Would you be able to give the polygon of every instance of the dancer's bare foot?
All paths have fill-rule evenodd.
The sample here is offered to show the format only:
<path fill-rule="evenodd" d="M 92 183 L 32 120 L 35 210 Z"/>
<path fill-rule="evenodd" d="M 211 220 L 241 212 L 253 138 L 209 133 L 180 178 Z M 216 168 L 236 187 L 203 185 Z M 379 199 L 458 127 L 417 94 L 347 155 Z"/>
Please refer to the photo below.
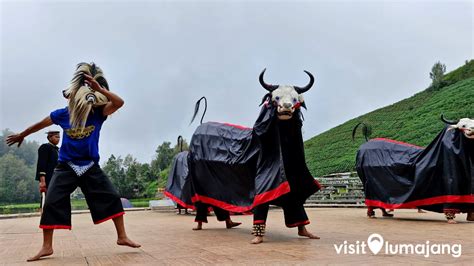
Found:
<path fill-rule="evenodd" d="M 256 236 L 252 241 L 251 239 L 251 244 L 259 244 L 263 242 L 263 237 L 261 236 Z"/>
<path fill-rule="evenodd" d="M 449 219 L 447 220 L 448 224 L 457 224 L 457 222 L 453 219 Z"/>
<path fill-rule="evenodd" d="M 467 215 L 466 220 L 469 221 L 474 221 L 474 212 L 469 212 Z"/>
<path fill-rule="evenodd" d="M 42 257 L 49 256 L 53 254 L 53 250 L 52 247 L 42 247 L 40 251 L 34 256 L 27 259 L 28 262 L 39 260 Z"/>
<path fill-rule="evenodd" d="M 319 239 L 321 238 L 317 236 L 312 234 L 308 231 L 307 230 L 305 226 L 300 226 L 302 227 L 298 227 L 298 235 L 301 236 L 307 237 L 311 239 Z"/>
<path fill-rule="evenodd" d="M 237 222 L 233 222 L 233 221 L 229 219 L 230 220 L 226 220 L 226 228 L 228 229 L 232 229 L 230 228 L 236 227 L 242 224 L 243 223 Z"/>
<path fill-rule="evenodd" d="M 202 230 L 202 222 L 197 222 L 197 226 L 192 229 L 193 230 Z"/>
<path fill-rule="evenodd" d="M 134 242 L 127 237 L 123 238 L 121 238 L 117 239 L 117 244 L 119 245 L 128 246 L 133 248 L 137 248 L 141 247 L 141 245 Z"/>

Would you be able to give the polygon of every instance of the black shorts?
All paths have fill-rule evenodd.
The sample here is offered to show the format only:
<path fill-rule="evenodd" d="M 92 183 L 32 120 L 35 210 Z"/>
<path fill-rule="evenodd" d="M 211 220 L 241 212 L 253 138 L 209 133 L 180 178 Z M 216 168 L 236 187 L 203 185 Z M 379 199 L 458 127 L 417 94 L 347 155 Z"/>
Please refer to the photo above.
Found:
<path fill-rule="evenodd" d="M 60 163 L 55 169 L 47 191 L 39 228 L 45 229 L 71 229 L 71 211 L 70 194 L 78 187 L 80 187 L 85 196 L 94 223 L 97 224 L 119 216 L 124 215 L 122 204 L 118 193 L 109 179 L 96 163 L 83 175 L 78 177 L 74 171 L 66 164 Z"/>

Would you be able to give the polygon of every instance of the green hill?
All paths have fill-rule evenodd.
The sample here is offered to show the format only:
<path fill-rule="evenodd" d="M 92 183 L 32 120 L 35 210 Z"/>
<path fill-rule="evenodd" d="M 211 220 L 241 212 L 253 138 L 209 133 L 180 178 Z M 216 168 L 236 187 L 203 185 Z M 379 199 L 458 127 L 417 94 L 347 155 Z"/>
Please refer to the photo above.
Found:
<path fill-rule="evenodd" d="M 365 141 L 359 129 L 356 135 L 354 143 L 351 138 L 352 130 L 357 123 L 363 122 L 371 126 L 372 132 L 370 138 L 380 137 L 388 138 L 423 146 L 429 144 L 444 126 L 440 119 L 440 114 L 445 114 L 446 118 L 454 120 L 465 117 L 474 118 L 474 60 L 470 60 L 463 66 L 449 73 L 444 76 L 444 87 L 437 90 L 429 88 L 411 97 L 350 120 L 340 125 L 310 139 L 305 142 L 306 161 L 311 172 L 315 177 L 337 172 L 354 171 L 355 157 L 358 147 Z"/>

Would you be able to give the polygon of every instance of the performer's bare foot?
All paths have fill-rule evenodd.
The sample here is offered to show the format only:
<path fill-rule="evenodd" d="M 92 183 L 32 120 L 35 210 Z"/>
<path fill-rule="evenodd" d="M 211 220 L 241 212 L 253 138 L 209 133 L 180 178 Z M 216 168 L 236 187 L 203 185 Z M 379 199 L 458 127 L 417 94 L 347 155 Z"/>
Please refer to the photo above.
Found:
<path fill-rule="evenodd" d="M 471 212 L 467 213 L 467 215 L 466 220 L 469 221 L 474 221 L 474 212 Z"/>
<path fill-rule="evenodd" d="M 127 237 L 123 238 L 118 238 L 117 240 L 117 244 L 119 245 L 128 246 L 133 248 L 137 248 L 141 247 L 141 245 L 134 242 Z"/>
<path fill-rule="evenodd" d="M 237 222 L 233 222 L 233 221 L 229 219 L 227 220 L 226 221 L 226 228 L 228 229 L 232 229 L 230 228 L 236 227 L 242 224 L 243 223 Z"/>
<path fill-rule="evenodd" d="M 251 239 L 251 244 L 259 244 L 263 242 L 263 237 L 261 236 L 256 236 L 252 241 Z"/>
<path fill-rule="evenodd" d="M 321 238 L 317 236 L 312 234 L 309 232 L 307 230 L 305 226 L 299 226 L 298 229 L 298 235 L 301 236 L 307 237 L 311 239 L 319 239 Z"/>
<path fill-rule="evenodd" d="M 448 224 L 457 224 L 457 222 L 453 219 L 449 219 L 447 220 Z"/>
<path fill-rule="evenodd" d="M 192 229 L 193 230 L 202 230 L 202 222 L 197 222 L 197 226 Z"/>
<path fill-rule="evenodd" d="M 39 260 L 42 257 L 49 256 L 53 254 L 53 250 L 52 247 L 42 247 L 38 254 L 34 256 L 27 259 L 28 262 Z"/>

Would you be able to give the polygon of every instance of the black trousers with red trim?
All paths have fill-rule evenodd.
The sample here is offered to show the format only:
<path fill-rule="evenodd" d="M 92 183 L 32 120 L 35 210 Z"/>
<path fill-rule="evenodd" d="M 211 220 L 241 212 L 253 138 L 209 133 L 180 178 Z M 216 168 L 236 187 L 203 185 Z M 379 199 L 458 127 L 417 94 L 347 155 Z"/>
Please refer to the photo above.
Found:
<path fill-rule="evenodd" d="M 93 220 L 95 224 L 117 217 L 124 214 L 122 204 L 118 193 L 109 179 L 98 165 L 94 165 L 85 173 L 81 176 L 77 176 L 75 172 L 66 164 L 60 163 L 55 169 L 52 179 L 47 192 L 40 223 L 40 228 L 49 229 L 71 229 L 71 211 L 70 194 L 79 186 L 84 194 Z"/>
<path fill-rule="evenodd" d="M 281 205 L 283 210 L 285 222 L 286 226 L 290 228 L 308 224 L 310 223 L 302 203 L 293 202 L 289 201 L 286 201 L 276 205 Z M 254 216 L 254 224 L 265 224 L 267 219 L 269 208 L 270 203 L 266 203 L 253 208 Z"/>
<path fill-rule="evenodd" d="M 201 202 L 196 202 L 195 205 L 196 209 L 196 213 L 195 222 L 202 222 L 206 223 L 208 222 L 207 218 L 209 209 L 209 207 L 212 207 L 218 221 L 225 221 L 230 218 L 230 213 L 227 211 L 218 207 L 209 205 Z"/>

